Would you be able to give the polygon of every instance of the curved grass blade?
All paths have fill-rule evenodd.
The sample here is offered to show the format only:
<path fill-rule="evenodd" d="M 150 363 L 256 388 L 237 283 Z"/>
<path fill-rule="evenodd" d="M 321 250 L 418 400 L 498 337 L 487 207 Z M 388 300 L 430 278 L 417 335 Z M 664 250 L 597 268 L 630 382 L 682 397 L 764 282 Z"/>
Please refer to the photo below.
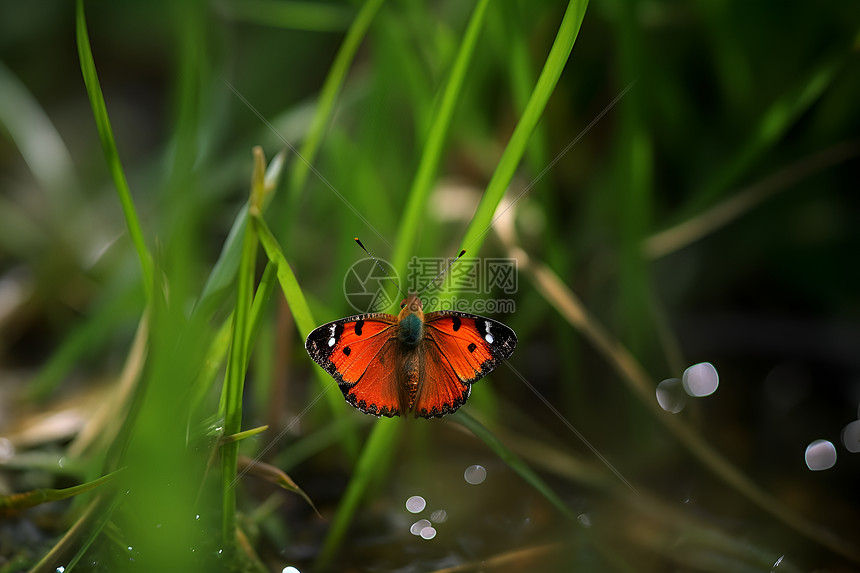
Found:
<path fill-rule="evenodd" d="M 70 152 L 53 123 L 34 96 L 11 70 L 0 61 L 0 93 L 4 94 L 0 102 L 0 121 L 42 189 L 50 196 L 50 205 L 55 208 L 61 208 L 80 200 L 75 191 L 79 188 Z"/>
<path fill-rule="evenodd" d="M 146 246 L 126 178 L 120 160 L 94 62 L 87 31 L 83 0 L 76 0 L 76 37 L 81 69 L 105 156 L 118 193 L 130 237 L 139 257 L 142 270 L 143 283 L 147 293 L 147 298 L 150 299 L 153 286 L 153 265 L 151 256 Z"/>
<path fill-rule="evenodd" d="M 300 150 L 300 154 L 304 161 L 298 161 L 294 163 L 289 183 L 291 203 L 297 198 L 305 184 L 312 165 L 315 159 L 324 134 L 332 115 L 335 101 L 344 83 L 348 71 L 358 49 L 374 17 L 385 0 L 367 0 L 358 13 L 340 47 L 323 85 L 308 133 Z"/>
<path fill-rule="evenodd" d="M 842 66 L 841 59 L 827 60 L 814 68 L 811 74 L 793 88 L 774 101 L 762 115 L 762 119 L 753 131 L 749 139 L 723 171 L 711 178 L 708 185 L 692 199 L 694 207 L 712 202 L 717 195 L 724 192 L 737 182 L 762 154 L 779 140 L 812 105 L 818 101 L 837 76 L 837 72 Z"/>
<path fill-rule="evenodd" d="M 855 548 L 804 518 L 747 477 L 743 472 L 717 452 L 701 435 L 682 420 L 664 411 L 653 397 L 653 389 L 657 386 L 635 357 L 597 321 L 593 318 L 579 299 L 550 268 L 539 262 L 530 260 L 526 253 L 513 245 L 508 245 L 510 256 L 518 259 L 518 268 L 523 269 L 534 283 L 537 289 L 555 309 L 603 355 L 632 393 L 638 397 L 658 421 L 706 467 L 726 483 L 757 505 L 800 533 L 854 562 L 860 563 L 860 554 Z"/>
<path fill-rule="evenodd" d="M 319 557 L 313 569 L 320 571 L 327 570 L 347 530 L 364 494 L 372 480 L 377 476 L 380 467 L 386 466 L 383 460 L 389 459 L 394 447 L 398 426 L 403 421 L 395 419 L 380 419 L 375 424 L 365 445 L 346 490 L 340 501 L 323 544 Z"/>
<path fill-rule="evenodd" d="M 219 295 L 223 295 L 232 282 L 238 269 L 241 252 L 242 239 L 247 224 L 248 210 L 247 204 L 240 209 L 236 216 L 217 260 L 208 277 L 196 307 L 198 309 L 209 309 Z M 263 201 L 263 211 L 269 203 L 283 170 L 286 154 L 283 150 L 275 156 L 267 168 L 264 181 L 265 187 L 265 195 Z"/>
<path fill-rule="evenodd" d="M 253 227 L 269 260 L 277 268 L 277 278 L 303 339 L 315 328 L 317 324 L 312 315 L 309 307 L 301 289 L 276 239 L 266 223 L 258 214 L 252 213 Z M 333 412 L 337 412 L 342 409 L 343 402 L 336 393 L 326 392 L 331 383 L 321 368 L 316 368 L 320 385 L 320 391 L 325 393 Z"/>
<path fill-rule="evenodd" d="M 429 132 L 415 176 L 409 193 L 409 197 L 394 246 L 393 265 L 395 269 L 405 269 L 408 258 L 414 252 L 420 219 L 424 210 L 436 175 L 455 108 L 462 94 L 465 77 L 476 48 L 478 38 L 485 22 L 488 0 L 480 0 L 473 12 L 444 90 L 431 128 Z"/>
<path fill-rule="evenodd" d="M 484 442 L 493 452 L 532 487 L 542 495 L 566 517 L 575 521 L 576 516 L 564 501 L 518 456 L 509 449 L 489 430 L 473 417 L 461 409 L 450 417 L 449 419 L 463 426 Z"/>
<path fill-rule="evenodd" d="M 455 106 L 461 95 L 467 69 L 474 53 L 478 37 L 485 20 L 488 0 L 479 0 L 472 14 L 448 81 L 444 89 L 437 116 L 431 129 L 411 188 L 404 218 L 398 233 L 393 259 L 394 269 L 404 269 L 408 258 L 415 245 L 420 215 L 427 200 L 441 156 Z M 386 465 L 385 461 L 391 454 L 397 426 L 381 420 L 376 423 L 360 456 L 356 470 L 338 507 L 323 545 L 316 569 L 323 570 L 330 563 L 342 540 L 371 479 Z"/>
<path fill-rule="evenodd" d="M 76 486 L 59 489 L 42 488 L 22 493 L 0 496 L 0 514 L 9 514 L 44 503 L 66 499 L 94 489 L 113 479 L 121 469 L 96 479 Z"/>
<path fill-rule="evenodd" d="M 353 15 L 353 9 L 348 6 L 342 6 L 337 4 L 306 2 L 294 2 L 277 0 L 244 0 L 240 2 L 231 2 L 223 8 L 229 17 L 237 21 L 247 22 L 260 25 L 317 32 L 339 32 L 347 27 Z"/>
<path fill-rule="evenodd" d="M 237 278 L 238 284 L 230 351 L 221 402 L 221 414 L 224 420 L 223 431 L 224 435 L 238 434 L 241 430 L 243 393 L 248 351 L 246 344 L 249 340 L 249 315 L 252 304 L 254 273 L 254 268 L 258 243 L 256 234 L 250 226 L 246 225 L 243 235 L 242 249 Z M 238 455 L 238 442 L 229 442 L 222 446 L 222 534 L 225 545 L 229 548 L 235 547 L 236 537 L 236 524 L 235 520 L 236 498 L 234 486 L 236 479 Z M 264 190 L 265 164 L 262 151 L 259 147 L 254 149 L 254 167 L 251 184 L 250 203 L 252 209 L 259 210 Z"/>
<path fill-rule="evenodd" d="M 569 57 L 581 26 L 589 0 L 570 0 L 555 40 L 534 89 L 523 113 L 502 155 L 461 244 L 461 248 L 474 254 L 479 251 L 485 235 L 493 223 L 493 216 L 525 152 L 529 140 L 539 121 Z"/>

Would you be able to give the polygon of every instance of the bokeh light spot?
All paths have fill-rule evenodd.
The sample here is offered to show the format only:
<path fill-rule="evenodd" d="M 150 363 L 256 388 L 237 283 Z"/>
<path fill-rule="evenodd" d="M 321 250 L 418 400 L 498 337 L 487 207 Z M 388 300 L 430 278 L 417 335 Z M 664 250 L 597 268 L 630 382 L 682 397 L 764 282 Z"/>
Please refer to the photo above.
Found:
<path fill-rule="evenodd" d="M 420 535 L 422 538 L 427 540 L 432 539 L 436 536 L 436 529 L 431 526 L 421 528 Z"/>
<path fill-rule="evenodd" d="M 685 370 L 682 378 L 682 382 L 684 389 L 690 396 L 699 397 L 707 396 L 713 393 L 717 390 L 719 383 L 719 376 L 714 366 L 708 362 L 703 362 L 691 366 Z"/>
<path fill-rule="evenodd" d="M 300 572 L 296 567 L 292 566 L 287 566 L 282 569 L 282 573 L 300 573 Z"/>
<path fill-rule="evenodd" d="M 853 421 L 845 426 L 842 431 L 841 438 L 844 446 L 849 452 L 854 453 L 860 452 L 860 421 Z"/>
<path fill-rule="evenodd" d="M 587 513 L 580 513 L 577 518 L 578 521 L 583 527 L 588 528 L 592 525 L 590 517 Z"/>
<path fill-rule="evenodd" d="M 410 531 L 413 535 L 420 536 L 422 530 L 433 525 L 426 519 L 421 519 L 412 524 Z"/>
<path fill-rule="evenodd" d="M 656 398 L 661 408 L 668 412 L 675 413 L 682 411 L 686 404 L 686 395 L 680 379 L 676 378 L 672 378 L 661 381 L 658 385 L 656 391 Z"/>
<path fill-rule="evenodd" d="M 468 467 L 464 473 L 464 478 L 469 484 L 476 485 L 483 483 L 487 476 L 487 470 L 482 466 L 477 464 Z"/>
<path fill-rule="evenodd" d="M 432 512 L 430 518 L 432 522 L 439 523 L 444 523 L 448 519 L 447 513 L 444 509 L 440 509 Z"/>
<path fill-rule="evenodd" d="M 836 451 L 835 447 L 830 441 L 824 440 L 815 440 L 807 446 L 805 454 L 805 460 L 809 469 L 815 471 L 820 471 L 828 469 L 834 466 L 836 462 Z"/>
<path fill-rule="evenodd" d="M 424 510 L 426 506 L 426 502 L 424 498 L 420 496 L 416 495 L 409 497 L 406 501 L 406 507 L 409 512 L 414 513 L 418 513 Z"/>

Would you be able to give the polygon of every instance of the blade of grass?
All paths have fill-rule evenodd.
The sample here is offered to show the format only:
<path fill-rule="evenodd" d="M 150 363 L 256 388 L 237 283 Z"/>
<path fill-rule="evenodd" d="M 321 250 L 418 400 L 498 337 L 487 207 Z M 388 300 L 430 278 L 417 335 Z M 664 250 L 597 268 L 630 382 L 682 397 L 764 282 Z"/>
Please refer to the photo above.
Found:
<path fill-rule="evenodd" d="M 307 337 L 317 324 L 312 315 L 303 293 L 276 239 L 262 217 L 252 212 L 253 227 L 270 262 L 277 270 L 277 278 L 294 318 L 303 340 Z M 342 411 L 343 403 L 337 394 L 326 392 L 331 381 L 321 368 L 316 368 L 320 391 L 325 393 L 333 414 Z"/>
<path fill-rule="evenodd" d="M 346 490 L 341 498 L 313 570 L 320 571 L 327 570 L 348 529 L 352 519 L 369 485 L 377 475 L 380 461 L 390 457 L 395 445 L 398 427 L 404 421 L 395 419 L 379 419 L 375 424 L 363 449 Z"/>
<path fill-rule="evenodd" d="M 441 157 L 444 145 L 455 107 L 461 96 L 467 70 L 475 50 L 478 38 L 485 20 L 488 0 L 479 0 L 470 19 L 447 83 L 444 89 L 436 117 L 423 150 L 421 160 L 410 190 L 405 216 L 399 230 L 393 257 L 394 269 L 404 269 L 409 255 L 414 248 L 418 231 L 419 219 L 426 203 Z M 386 466 L 384 460 L 391 456 L 397 425 L 379 420 L 371 433 L 360 456 L 356 470 L 338 507 L 320 553 L 316 568 L 321 570 L 326 568 L 340 545 L 367 486 L 380 469 Z"/>
<path fill-rule="evenodd" d="M 238 284 L 231 345 L 221 402 L 221 414 L 224 420 L 223 435 L 238 434 L 241 430 L 243 393 L 247 359 L 246 343 L 249 339 L 249 315 L 252 303 L 252 295 L 257 244 L 257 237 L 250 226 L 246 225 L 243 237 L 243 243 L 237 278 Z M 236 501 L 235 484 L 237 472 L 238 451 L 238 443 L 232 442 L 222 446 L 222 535 L 226 547 L 232 554 L 236 543 Z M 250 200 L 251 207 L 258 209 L 264 192 L 265 162 L 261 148 L 255 148 Z"/>
<path fill-rule="evenodd" d="M 509 449 L 489 430 L 469 414 L 461 410 L 452 415 L 449 419 L 463 426 L 484 442 L 499 458 L 526 481 L 532 487 L 542 495 L 566 517 L 575 521 L 576 516 L 569 507 L 523 460 Z"/>
<path fill-rule="evenodd" d="M 231 2 L 223 8 L 228 16 L 234 20 L 267 26 L 318 32 L 339 32 L 347 26 L 353 16 L 353 11 L 351 7 L 325 3 L 288 1 L 260 0 L 244 0 L 240 2 Z"/>
<path fill-rule="evenodd" d="M 117 190 L 131 240 L 136 250 L 141 264 L 143 283 L 147 293 L 147 299 L 151 299 L 151 290 L 153 286 L 153 263 L 145 242 L 123 168 L 121 164 L 95 66 L 87 31 L 83 0 L 76 0 L 76 39 L 81 69 L 105 156 L 115 185 Z"/>
<path fill-rule="evenodd" d="M 860 555 L 857 550 L 801 516 L 756 484 L 709 445 L 700 434 L 679 418 L 662 410 L 654 397 L 655 383 L 632 354 L 599 323 L 593 318 L 582 303 L 551 269 L 532 259 L 521 249 L 508 243 L 509 256 L 517 259 L 519 269 L 523 270 L 550 304 L 603 355 L 632 393 L 638 397 L 658 421 L 663 424 L 690 453 L 725 482 L 757 505 L 800 533 L 854 562 L 860 562 Z"/>
<path fill-rule="evenodd" d="M 571 0 L 568 5 L 556 37 L 534 89 L 495 170 L 462 242 L 461 247 L 474 255 L 479 251 L 485 235 L 493 223 L 493 216 L 524 154 L 530 137 L 537 125 L 570 55 L 582 23 L 589 0 Z M 461 267 L 460 272 L 469 272 Z"/>
<path fill-rule="evenodd" d="M 5 128 L 33 175 L 50 198 L 50 206 L 56 209 L 70 205 L 81 199 L 75 192 L 79 187 L 71 155 L 58 131 L 36 99 L 26 86 L 0 61 L 0 93 L 4 94 L 0 102 L 0 122 Z"/>
<path fill-rule="evenodd" d="M 657 259 L 679 250 L 722 228 L 750 211 L 773 195 L 790 187 L 799 181 L 837 164 L 854 158 L 860 155 L 860 143 L 853 141 L 839 144 L 806 157 L 795 163 L 752 185 L 741 190 L 707 210 L 684 221 L 677 225 L 654 234 L 646 239 L 641 246 L 644 255 L 653 259 Z"/>
<path fill-rule="evenodd" d="M 66 499 L 94 489 L 113 479 L 121 469 L 94 480 L 75 486 L 59 489 L 42 488 L 18 494 L 0 496 L 0 514 L 24 509 L 48 502 Z"/>
<path fill-rule="evenodd" d="M 756 160 L 782 137 L 791 127 L 822 95 L 832 83 L 842 65 L 841 59 L 827 61 L 814 68 L 811 74 L 803 79 L 795 88 L 788 91 L 773 103 L 764 113 L 761 120 L 754 130 L 749 139 L 723 171 L 711 178 L 706 186 L 693 200 L 693 206 L 701 207 L 712 202 L 717 195 L 724 192 L 737 182 Z"/>
<path fill-rule="evenodd" d="M 332 116 L 335 102 L 340 92 L 359 46 L 364 38 L 370 25 L 379 9 L 385 0 L 366 0 L 352 24 L 337 53 L 323 85 L 309 131 L 299 152 L 305 161 L 296 161 L 293 166 L 289 184 L 291 204 L 294 204 L 305 184 L 310 171 L 310 167 L 314 162 L 326 129 Z"/>
<path fill-rule="evenodd" d="M 224 294 L 234 278 L 239 265 L 242 243 L 239 239 L 243 237 L 247 223 L 248 209 L 247 203 L 237 214 L 231 227 L 218 258 L 209 275 L 195 309 L 208 309 L 218 300 L 218 296 Z M 273 159 L 268 166 L 265 177 L 266 194 L 263 203 L 263 210 L 267 206 L 283 171 L 286 153 L 281 151 Z"/>
<path fill-rule="evenodd" d="M 475 52 L 478 39 L 486 19 L 488 0 L 479 0 L 473 12 L 440 100 L 434 120 L 423 149 L 422 156 L 410 189 L 409 197 L 394 246 L 393 263 L 394 269 L 399 272 L 405 269 L 408 258 L 414 253 L 420 223 L 439 166 L 453 115 L 457 104 L 461 97 L 469 65 Z"/>

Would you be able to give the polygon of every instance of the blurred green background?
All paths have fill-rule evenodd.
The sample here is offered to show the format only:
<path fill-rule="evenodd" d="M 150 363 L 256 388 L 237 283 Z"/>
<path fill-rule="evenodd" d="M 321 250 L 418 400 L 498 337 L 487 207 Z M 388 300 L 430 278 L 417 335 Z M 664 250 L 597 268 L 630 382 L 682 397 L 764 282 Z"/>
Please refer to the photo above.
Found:
<path fill-rule="evenodd" d="M 860 11 L 856 2 L 600 1 L 449 0 L 134 2 L 91 0 L 70 1 L 10 2 L 0 2 L 0 473 L 0 571 L 202 570 L 283 571 L 851 571 L 860 569 L 858 472 L 860 383 L 860 187 Z M 440 420 L 378 420 L 353 410 L 302 347 L 309 328 L 355 313 L 344 295 L 344 276 L 364 255 L 352 242 L 355 236 L 405 277 L 408 257 L 449 257 L 466 247 L 470 256 L 517 259 L 518 291 L 482 295 L 514 299 L 516 313 L 493 316 L 514 328 L 520 340 L 512 359 L 477 384 L 462 411 Z M 697 398 L 671 390 L 687 407 L 669 414 L 656 401 L 657 384 L 702 361 L 713 364 L 721 381 L 715 394 Z M 13 494 L 76 486 L 117 470 L 108 483 L 67 500 L 31 505 Z M 95 119 L 101 100 L 82 78 L 82 38 L 89 41 L 107 115 Z M 254 145 L 272 162 L 269 184 L 252 183 Z M 542 71 L 560 75 L 544 108 L 535 85 Z M 832 444 L 836 464 L 807 455 L 807 446 L 820 438 Z M 245 209 L 252 186 L 272 236 Z M 317 508 L 283 487 L 291 477 Z M 268 429 L 234 442 L 229 436 L 265 425 Z M 414 495 L 427 501 L 415 514 L 405 504 Z M 134 203 L 121 203 L 123 180 Z"/>

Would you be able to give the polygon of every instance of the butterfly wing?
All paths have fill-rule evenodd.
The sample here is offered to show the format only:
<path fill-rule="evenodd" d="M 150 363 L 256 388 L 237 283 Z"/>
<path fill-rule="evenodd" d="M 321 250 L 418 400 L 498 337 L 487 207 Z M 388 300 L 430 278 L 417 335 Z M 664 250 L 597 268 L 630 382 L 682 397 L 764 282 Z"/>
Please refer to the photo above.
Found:
<path fill-rule="evenodd" d="M 458 409 L 468 399 L 471 384 L 486 375 L 512 354 L 517 342 L 515 332 L 502 323 L 485 317 L 453 311 L 438 311 L 425 314 L 423 373 L 413 408 L 416 416 L 429 417 L 442 416 Z"/>
<path fill-rule="evenodd" d="M 382 312 L 349 317 L 320 326 L 309 334 L 305 346 L 310 356 L 337 381 L 347 401 L 361 411 L 372 415 L 397 416 L 402 409 L 402 392 L 398 387 L 396 317 Z"/>

